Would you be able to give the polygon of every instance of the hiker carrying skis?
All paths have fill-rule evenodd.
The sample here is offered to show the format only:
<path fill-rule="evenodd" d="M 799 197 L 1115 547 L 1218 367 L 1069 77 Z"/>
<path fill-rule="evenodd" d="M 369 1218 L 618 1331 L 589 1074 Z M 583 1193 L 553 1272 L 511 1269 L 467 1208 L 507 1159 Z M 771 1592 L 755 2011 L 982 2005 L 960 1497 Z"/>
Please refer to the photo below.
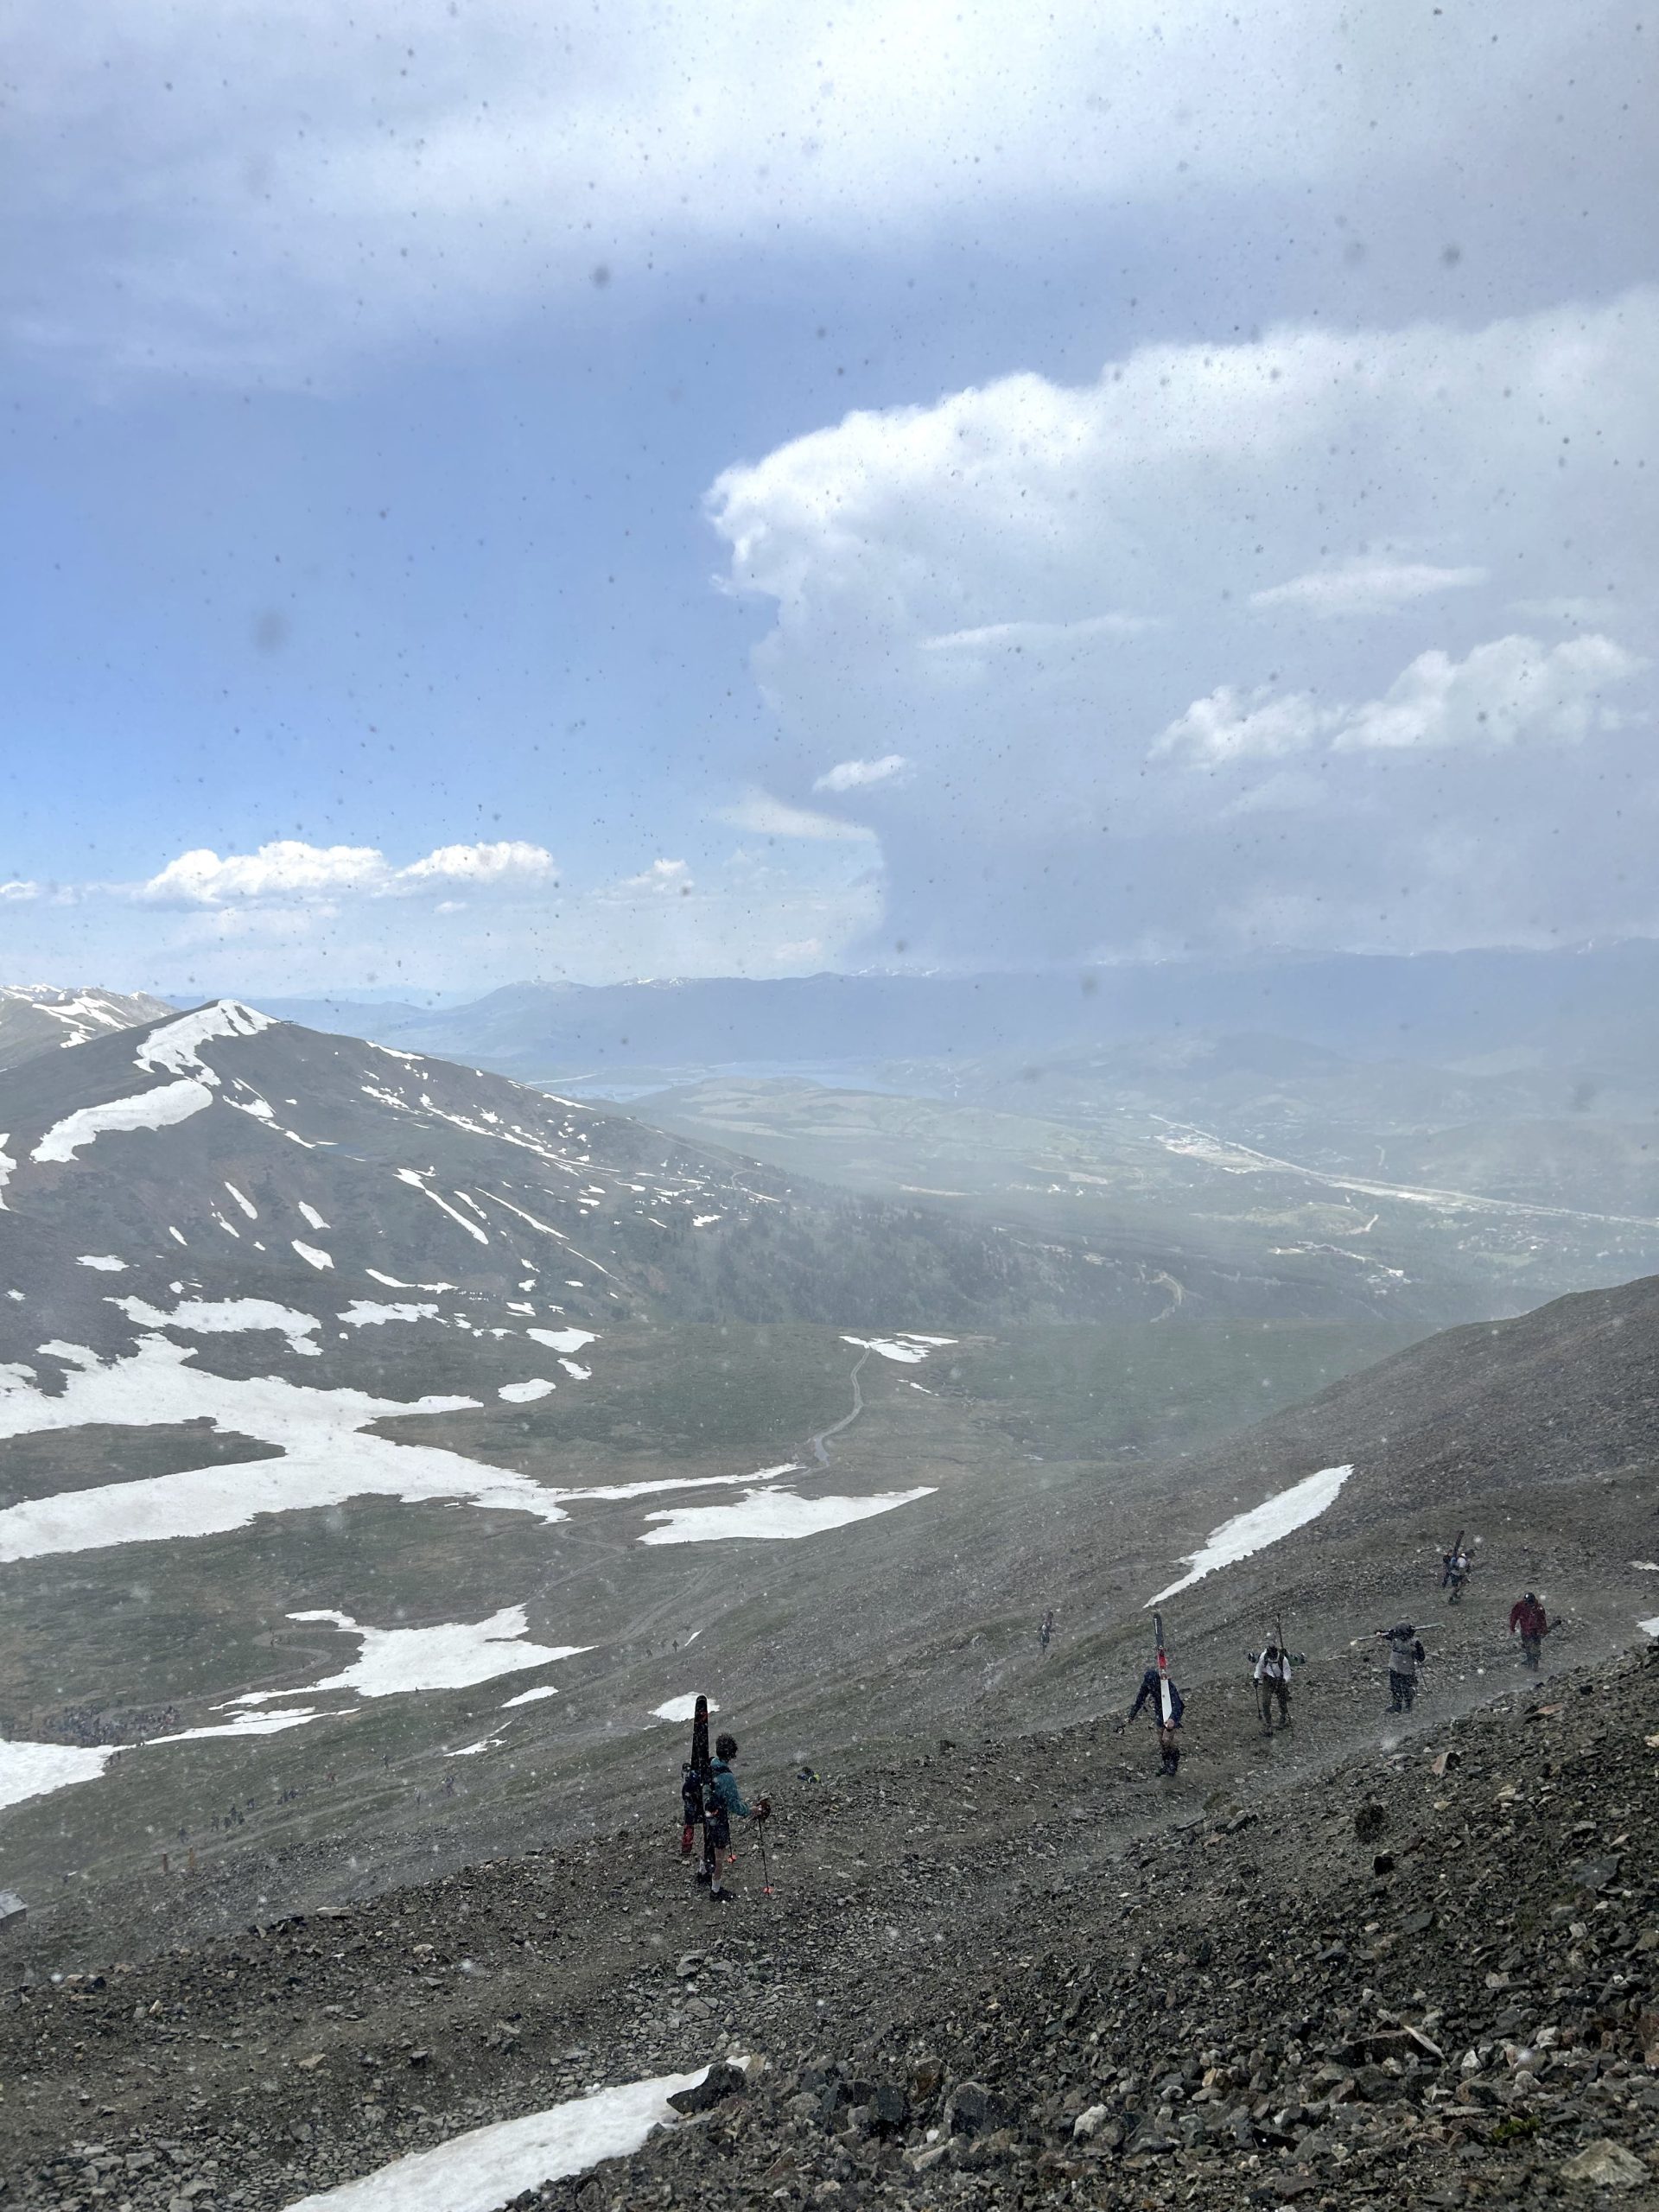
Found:
<path fill-rule="evenodd" d="M 731 1891 L 721 1885 L 721 1853 L 731 1853 L 730 1819 L 735 1817 L 765 1822 L 770 1816 L 770 1800 L 761 1796 L 753 1807 L 744 1802 L 731 1766 L 740 1751 L 736 1739 L 728 1732 L 718 1737 L 703 1808 L 704 1868 L 697 1875 L 700 1882 L 707 1878 L 711 1901 L 733 1902 Z"/>
<path fill-rule="evenodd" d="M 1459 1603 L 1471 1572 L 1471 1564 L 1468 1554 L 1460 1545 L 1455 1545 L 1452 1550 L 1443 1555 L 1442 1588 L 1450 1589 L 1449 1603 Z"/>
<path fill-rule="evenodd" d="M 1053 1630 L 1054 1616 L 1052 1609 L 1049 1609 L 1044 1613 L 1039 1630 L 1039 1642 L 1042 1651 L 1046 1654 L 1049 1648 Z"/>
<path fill-rule="evenodd" d="M 1270 1642 L 1255 1660 L 1253 1674 L 1263 1734 L 1271 1735 L 1274 1727 L 1273 1709 L 1276 1700 L 1281 1728 L 1289 1727 L 1290 1656 L 1276 1642 Z"/>
<path fill-rule="evenodd" d="M 1161 1677 L 1156 1666 L 1146 1669 L 1137 1696 L 1127 1717 L 1131 1723 L 1149 1699 L 1158 1732 L 1162 1776 L 1172 1777 L 1178 1772 L 1180 1753 L 1179 1737 L 1184 1710 L 1184 1700 L 1171 1677 Z"/>
<path fill-rule="evenodd" d="M 1414 1700 L 1417 1666 L 1426 1660 L 1426 1652 L 1411 1624 L 1404 1623 L 1373 1633 L 1389 1644 L 1389 1681 L 1391 1712 L 1410 1712 Z"/>
<path fill-rule="evenodd" d="M 1533 1669 L 1540 1665 L 1541 1639 L 1551 1630 L 1544 1606 L 1534 1592 L 1529 1592 L 1513 1606 L 1510 1618 L 1510 1633 L 1520 1635 L 1524 1662 Z"/>

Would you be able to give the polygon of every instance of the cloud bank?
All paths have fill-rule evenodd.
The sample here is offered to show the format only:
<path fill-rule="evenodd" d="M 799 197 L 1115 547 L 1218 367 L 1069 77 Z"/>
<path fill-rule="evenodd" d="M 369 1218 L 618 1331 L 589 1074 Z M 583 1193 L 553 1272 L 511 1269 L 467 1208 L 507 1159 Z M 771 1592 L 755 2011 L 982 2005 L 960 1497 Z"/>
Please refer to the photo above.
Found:
<path fill-rule="evenodd" d="M 837 818 L 879 834 L 890 874 L 886 927 L 933 958 L 964 961 L 1293 943 L 1384 947 L 1548 940 L 1659 928 L 1659 891 L 1649 858 L 1658 811 L 1653 665 L 1659 575 L 1649 493 L 1659 471 L 1659 292 L 1640 288 L 1611 302 L 1484 322 L 1344 332 L 1289 324 L 1248 342 L 1143 346 L 1077 386 L 1021 373 L 924 405 L 855 413 L 720 476 L 707 500 L 736 588 L 772 609 L 753 671 L 785 738 L 778 806 L 812 794 Z"/>

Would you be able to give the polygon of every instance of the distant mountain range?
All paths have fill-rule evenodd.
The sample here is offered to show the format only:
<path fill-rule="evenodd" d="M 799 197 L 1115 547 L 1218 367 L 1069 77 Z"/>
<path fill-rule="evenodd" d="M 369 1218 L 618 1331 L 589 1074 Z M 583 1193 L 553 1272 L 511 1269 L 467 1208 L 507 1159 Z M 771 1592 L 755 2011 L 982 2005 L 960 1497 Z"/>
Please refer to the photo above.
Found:
<path fill-rule="evenodd" d="M 431 1010 L 397 1002 L 260 999 L 266 1011 L 313 1027 L 360 1033 L 536 1081 L 564 1078 L 645 1088 L 666 1071 L 836 1068 L 1052 1052 L 1131 1039 L 1207 1033 L 1263 1035 L 1348 1056 L 1463 1064 L 1491 1056 L 1544 1056 L 1587 1069 L 1586 1080 L 1650 1080 L 1659 1070 L 1659 1032 L 1643 1016 L 1659 998 L 1659 943 L 1645 940 L 1559 951 L 1487 950 L 1414 956 L 1284 956 L 1252 962 L 1134 963 L 1057 973 L 962 976 L 830 974 L 766 981 L 715 978 L 598 986 L 525 983 L 501 988 L 471 1004 Z"/>

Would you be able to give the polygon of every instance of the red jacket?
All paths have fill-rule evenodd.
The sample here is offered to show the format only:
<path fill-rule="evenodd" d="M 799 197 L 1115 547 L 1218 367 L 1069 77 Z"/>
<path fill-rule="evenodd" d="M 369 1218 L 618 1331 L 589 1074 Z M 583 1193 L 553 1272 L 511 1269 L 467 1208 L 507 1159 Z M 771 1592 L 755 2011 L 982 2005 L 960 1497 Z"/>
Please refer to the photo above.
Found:
<path fill-rule="evenodd" d="M 1510 1617 L 1510 1629 L 1511 1633 L 1518 1631 L 1524 1637 L 1540 1637 L 1548 1631 L 1548 1623 L 1544 1608 L 1541 1604 L 1522 1599 L 1516 1604 Z"/>

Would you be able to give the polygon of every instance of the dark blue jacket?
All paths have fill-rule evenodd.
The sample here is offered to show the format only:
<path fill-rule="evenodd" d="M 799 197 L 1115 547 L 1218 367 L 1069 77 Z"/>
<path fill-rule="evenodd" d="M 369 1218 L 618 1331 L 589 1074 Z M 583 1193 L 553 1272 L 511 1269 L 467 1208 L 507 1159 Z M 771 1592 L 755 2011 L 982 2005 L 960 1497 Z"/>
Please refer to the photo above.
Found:
<path fill-rule="evenodd" d="M 1132 1720 L 1137 1716 L 1142 1706 L 1148 1699 L 1152 1700 L 1155 1716 L 1161 1724 L 1162 1708 L 1159 1697 L 1160 1676 L 1155 1667 L 1147 1669 L 1138 1694 L 1128 1717 Z M 1171 1679 L 1168 1685 L 1172 1726 L 1179 1727 L 1184 1712 L 1184 1700 Z"/>
<path fill-rule="evenodd" d="M 728 1815 L 743 1818 L 752 1817 L 752 1808 L 743 1802 L 735 1777 L 726 1762 L 716 1759 L 711 1768 L 709 1797 L 712 1803 Z"/>

